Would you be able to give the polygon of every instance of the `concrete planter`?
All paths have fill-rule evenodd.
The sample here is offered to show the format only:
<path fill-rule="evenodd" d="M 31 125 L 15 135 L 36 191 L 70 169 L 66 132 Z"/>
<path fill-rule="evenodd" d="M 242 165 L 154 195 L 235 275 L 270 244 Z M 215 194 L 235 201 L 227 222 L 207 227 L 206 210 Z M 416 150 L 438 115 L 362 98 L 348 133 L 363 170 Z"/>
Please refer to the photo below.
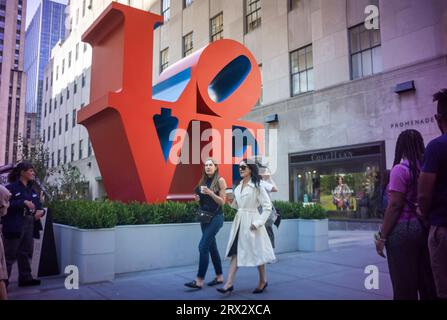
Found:
<path fill-rule="evenodd" d="M 328 227 L 329 221 L 328 219 L 316 220 L 298 219 L 298 245 L 299 251 L 305 251 L 309 252 L 318 251 L 323 251 L 329 249 L 328 240 Z"/>
<path fill-rule="evenodd" d="M 111 280 L 115 278 L 115 228 L 109 229 L 85 230 L 79 229 L 74 232 L 73 239 L 74 264 L 79 268 L 80 283 L 90 283 Z"/>
<path fill-rule="evenodd" d="M 58 259 L 62 274 L 67 265 L 74 265 L 78 267 L 80 280 L 81 283 L 90 283 L 113 280 L 115 276 L 115 228 L 109 229 L 105 229 L 85 230 L 73 227 L 56 224 L 54 226 L 56 243 L 56 247 L 58 254 Z"/>
<path fill-rule="evenodd" d="M 201 229 L 198 223 L 177 224 L 139 225 L 118 226 L 112 229 L 84 230 L 77 228 L 58 224 L 54 224 L 55 237 L 61 274 L 67 265 L 76 265 L 79 269 L 81 283 L 88 283 L 113 280 L 116 274 L 198 264 L 199 255 L 198 246 L 201 236 Z M 291 219 L 282 221 L 279 229 L 274 226 L 276 248 L 274 252 L 279 253 L 298 251 L 298 239 L 299 219 Z M 216 239 L 221 256 L 224 260 L 231 227 L 231 222 L 225 222 Z"/>

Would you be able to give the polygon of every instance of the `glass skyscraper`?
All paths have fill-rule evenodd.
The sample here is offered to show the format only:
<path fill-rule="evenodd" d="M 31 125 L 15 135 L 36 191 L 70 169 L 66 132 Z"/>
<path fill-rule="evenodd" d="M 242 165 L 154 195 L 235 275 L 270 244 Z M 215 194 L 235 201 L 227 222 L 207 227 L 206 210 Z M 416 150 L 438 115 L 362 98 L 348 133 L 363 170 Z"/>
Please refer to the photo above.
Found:
<path fill-rule="evenodd" d="M 25 42 L 25 53 L 24 70 L 27 75 L 27 80 L 26 101 L 25 105 L 27 114 L 37 114 L 35 130 L 31 130 L 38 134 L 40 131 L 40 123 L 42 104 L 42 94 L 45 87 L 44 78 L 44 69 L 50 58 L 52 48 L 61 40 L 63 41 L 65 37 L 65 11 L 66 5 L 48 0 L 41 0 L 40 4 L 29 25 L 26 31 Z"/>

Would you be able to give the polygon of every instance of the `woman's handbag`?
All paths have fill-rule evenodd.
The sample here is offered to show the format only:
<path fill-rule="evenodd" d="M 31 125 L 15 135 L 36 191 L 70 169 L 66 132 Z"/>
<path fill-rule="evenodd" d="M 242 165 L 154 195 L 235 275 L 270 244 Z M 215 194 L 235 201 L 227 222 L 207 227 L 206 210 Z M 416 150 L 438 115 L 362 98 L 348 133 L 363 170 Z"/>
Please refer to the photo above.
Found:
<path fill-rule="evenodd" d="M 219 210 L 220 206 L 218 206 L 215 212 L 210 212 L 199 208 L 197 211 L 197 218 L 198 222 L 206 224 L 210 223 L 214 216 L 217 212 Z"/>
<path fill-rule="evenodd" d="M 281 216 L 280 211 L 276 208 L 275 207 L 276 217 L 276 221 L 275 219 L 274 224 L 278 229 L 281 221 Z"/>

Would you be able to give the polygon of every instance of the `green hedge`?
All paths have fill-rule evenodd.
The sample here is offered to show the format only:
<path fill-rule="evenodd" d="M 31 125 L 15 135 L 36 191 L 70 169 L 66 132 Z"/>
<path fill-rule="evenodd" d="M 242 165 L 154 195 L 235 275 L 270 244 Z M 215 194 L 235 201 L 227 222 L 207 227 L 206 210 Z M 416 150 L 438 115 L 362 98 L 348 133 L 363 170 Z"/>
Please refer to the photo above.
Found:
<path fill-rule="evenodd" d="M 167 202 L 159 204 L 144 204 L 135 202 L 126 204 L 120 202 L 106 201 L 92 201 L 76 200 L 74 201 L 56 201 L 49 204 L 54 220 L 57 223 L 73 226 L 84 229 L 88 229 L 111 228 L 117 225 L 167 224 L 168 223 L 187 223 L 196 222 L 195 214 L 198 207 L 197 202 Z M 282 219 L 293 219 L 297 218 L 310 219 L 323 219 L 327 217 L 325 210 L 319 205 L 303 207 L 301 203 L 294 203 L 282 201 L 274 201 L 274 206 L 280 211 Z M 236 211 L 228 205 L 224 205 L 224 212 L 225 221 L 233 221 Z"/>

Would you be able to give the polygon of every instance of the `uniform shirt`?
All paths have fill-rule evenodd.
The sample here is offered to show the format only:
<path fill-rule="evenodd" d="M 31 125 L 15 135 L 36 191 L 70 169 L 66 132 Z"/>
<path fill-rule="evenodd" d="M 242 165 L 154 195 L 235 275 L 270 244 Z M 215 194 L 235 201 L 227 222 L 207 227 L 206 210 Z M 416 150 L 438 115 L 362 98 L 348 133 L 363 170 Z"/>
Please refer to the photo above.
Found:
<path fill-rule="evenodd" d="M 33 202 L 37 210 L 43 210 L 43 207 L 41 203 L 38 194 L 34 190 L 30 182 L 26 187 L 21 181 L 17 181 L 6 186 L 6 187 L 11 193 L 10 205 L 6 216 L 2 217 L 3 231 L 4 236 L 8 238 L 15 238 L 20 237 L 21 232 L 24 218 L 26 214 L 31 214 L 28 208 L 24 202 L 28 200 Z"/>

